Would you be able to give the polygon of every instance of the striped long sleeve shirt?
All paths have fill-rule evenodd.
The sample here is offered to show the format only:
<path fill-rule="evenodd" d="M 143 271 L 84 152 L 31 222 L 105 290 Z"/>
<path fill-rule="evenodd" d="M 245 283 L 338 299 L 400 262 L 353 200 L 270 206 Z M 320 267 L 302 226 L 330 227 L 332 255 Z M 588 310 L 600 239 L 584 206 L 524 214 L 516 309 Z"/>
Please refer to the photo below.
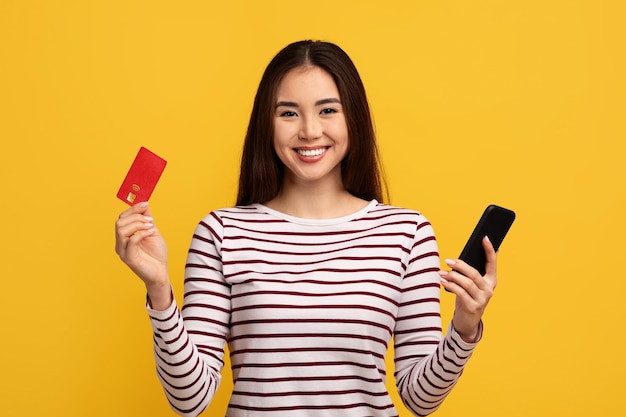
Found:
<path fill-rule="evenodd" d="M 433 229 L 425 217 L 418 212 L 382 204 L 374 200 L 362 210 L 342 218 L 315 220 L 294 218 L 259 204 L 213 211 L 199 223 L 192 238 L 185 269 L 184 303 L 180 310 L 175 301 L 165 312 L 148 309 L 154 333 L 157 373 L 172 408 L 181 416 L 199 415 L 210 403 L 220 382 L 225 346 L 229 348 L 234 386 L 227 413 L 229 417 L 398 416 L 397 411 L 386 389 L 385 355 L 393 335 L 396 384 L 405 406 L 418 416 L 430 414 L 438 408 L 458 379 L 475 346 L 464 342 L 451 326 L 443 338 L 439 302 L 439 256 Z"/>

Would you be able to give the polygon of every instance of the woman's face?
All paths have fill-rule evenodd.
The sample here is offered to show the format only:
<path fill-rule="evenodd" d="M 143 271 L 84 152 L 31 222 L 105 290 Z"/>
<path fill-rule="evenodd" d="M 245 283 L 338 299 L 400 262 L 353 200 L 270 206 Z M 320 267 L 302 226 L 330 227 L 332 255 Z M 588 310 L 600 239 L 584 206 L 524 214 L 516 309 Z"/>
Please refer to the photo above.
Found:
<path fill-rule="evenodd" d="M 278 86 L 274 114 L 274 149 L 285 167 L 285 181 L 303 182 L 307 184 L 333 182 L 342 183 L 340 163 L 347 154 L 349 145 L 347 125 L 338 89 L 331 75 L 319 67 L 307 66 L 295 68 L 286 74 Z"/>

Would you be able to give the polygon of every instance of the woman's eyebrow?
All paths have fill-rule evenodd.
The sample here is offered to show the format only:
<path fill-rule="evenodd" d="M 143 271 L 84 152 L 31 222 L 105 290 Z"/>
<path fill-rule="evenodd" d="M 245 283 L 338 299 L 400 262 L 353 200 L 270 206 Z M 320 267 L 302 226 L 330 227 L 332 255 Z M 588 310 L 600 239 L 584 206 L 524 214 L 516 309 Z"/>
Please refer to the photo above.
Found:
<path fill-rule="evenodd" d="M 315 106 L 334 103 L 339 104 L 341 104 L 341 101 L 337 98 L 325 98 L 327 99 L 322 99 L 315 102 Z M 278 103 L 277 101 L 275 108 L 282 107 L 293 107 L 297 108 L 299 107 L 298 103 L 294 102 L 286 101 L 279 101 Z"/>
<path fill-rule="evenodd" d="M 325 99 L 319 100 L 315 102 L 316 107 L 317 106 L 325 104 L 330 104 L 332 103 L 341 104 L 341 101 L 337 98 L 327 98 Z"/>
<path fill-rule="evenodd" d="M 280 101 L 276 104 L 275 108 L 282 107 L 299 107 L 297 103 L 295 102 L 284 101 Z"/>

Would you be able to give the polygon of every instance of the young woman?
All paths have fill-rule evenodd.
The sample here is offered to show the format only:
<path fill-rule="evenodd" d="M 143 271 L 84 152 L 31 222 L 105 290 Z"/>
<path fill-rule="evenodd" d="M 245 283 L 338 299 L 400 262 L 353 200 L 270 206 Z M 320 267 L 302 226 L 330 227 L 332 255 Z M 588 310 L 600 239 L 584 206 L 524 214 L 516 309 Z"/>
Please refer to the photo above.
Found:
<path fill-rule="evenodd" d="M 485 277 L 460 260 L 446 261 L 455 271 L 441 271 L 435 235 L 427 218 L 415 211 L 383 204 L 377 147 L 364 87 L 350 58 L 338 46 L 326 42 L 302 41 L 286 46 L 269 64 L 259 85 L 244 146 L 237 206 L 212 212 L 199 223 L 193 236 L 186 263 L 184 304 L 180 311 L 173 296 L 167 268 L 167 250 L 146 203 L 136 205 L 121 214 L 116 224 L 116 250 L 122 260 L 145 282 L 148 295 L 148 312 L 153 326 L 158 377 L 174 410 L 181 415 L 198 415 L 208 406 L 219 385 L 225 345 L 229 347 L 234 383 L 227 416 L 297 417 L 302 416 L 398 416 L 386 388 L 385 353 L 394 335 L 396 385 L 405 404 L 415 415 L 427 415 L 437 409 L 459 378 L 481 334 L 481 317 L 496 285 L 496 254 L 487 238 L 483 243 L 488 261 Z M 451 323 L 443 338 L 439 301 L 440 285 L 456 294 L 456 309 Z"/>

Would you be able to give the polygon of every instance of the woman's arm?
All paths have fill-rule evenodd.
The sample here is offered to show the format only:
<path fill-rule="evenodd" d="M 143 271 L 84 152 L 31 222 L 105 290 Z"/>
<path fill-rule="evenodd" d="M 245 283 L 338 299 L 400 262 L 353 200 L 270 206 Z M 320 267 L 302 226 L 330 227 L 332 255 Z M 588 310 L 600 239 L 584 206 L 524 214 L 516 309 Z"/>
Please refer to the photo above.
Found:
<path fill-rule="evenodd" d="M 221 260 L 214 239 L 216 233 L 221 233 L 220 223 L 210 219 L 199 224 L 193 237 L 185 269 L 185 303 L 180 311 L 173 295 L 167 271 L 167 249 L 164 241 L 155 226 L 151 213 L 145 204 L 139 204 L 121 214 L 116 224 L 116 251 L 120 257 L 145 283 L 148 295 L 148 311 L 154 335 L 154 352 L 158 377 L 173 410 L 182 416 L 197 416 L 208 406 L 219 386 L 230 311 L 229 287 L 224 284 L 221 272 Z"/>
<path fill-rule="evenodd" d="M 155 354 L 158 375 L 171 406 L 178 414 L 186 416 L 197 416 L 209 405 L 219 386 L 223 364 L 224 349 L 229 331 L 230 313 L 230 286 L 224 281 L 220 248 L 222 232 L 221 220 L 213 213 L 199 223 L 193 236 L 185 265 L 184 304 L 180 311 L 174 306 L 164 312 L 150 311 L 151 322 L 154 330 Z"/>
<path fill-rule="evenodd" d="M 451 324 L 443 339 L 440 312 L 440 264 L 437 245 L 431 225 L 426 222 L 418 226 L 407 269 L 403 282 L 402 298 L 394 336 L 395 345 L 396 383 L 404 403 L 415 415 L 428 415 L 438 408 L 459 379 L 476 345 L 474 341 L 478 339 L 481 333 L 480 318 L 476 320 L 472 343 L 468 343 L 456 329 L 456 323 Z M 461 300 L 462 308 L 456 314 L 462 329 L 466 330 L 474 325 L 475 315 L 467 321 L 465 300 Z M 460 282 L 461 277 L 453 277 Z M 468 271 L 463 266 L 462 271 Z"/>

